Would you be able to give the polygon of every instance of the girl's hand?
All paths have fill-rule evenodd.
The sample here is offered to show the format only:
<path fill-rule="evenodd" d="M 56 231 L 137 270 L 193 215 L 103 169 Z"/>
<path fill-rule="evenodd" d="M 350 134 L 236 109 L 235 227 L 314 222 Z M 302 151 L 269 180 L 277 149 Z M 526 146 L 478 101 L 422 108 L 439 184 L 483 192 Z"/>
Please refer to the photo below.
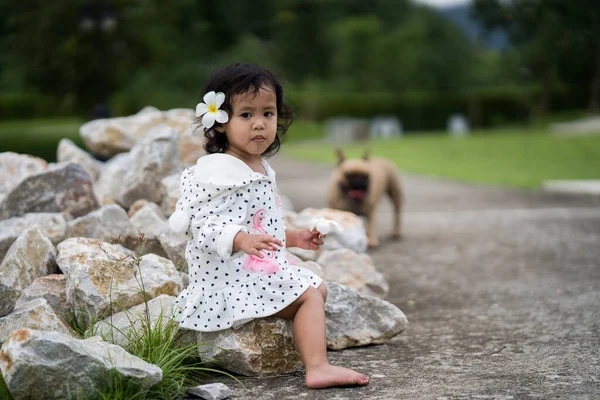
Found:
<path fill-rule="evenodd" d="M 239 249 L 248 254 L 263 258 L 264 256 L 261 251 L 265 250 L 270 251 L 275 251 L 283 245 L 279 240 L 271 236 L 262 234 L 249 234 L 241 233 L 244 235 L 240 238 L 239 245 Z M 239 234 L 235 236 L 237 240 L 237 237 L 241 235 Z"/>
<path fill-rule="evenodd" d="M 294 242 L 295 246 L 293 247 L 297 247 L 308 250 L 318 250 L 320 246 L 325 242 L 321 239 L 325 237 L 325 236 L 314 229 L 310 231 L 307 227 L 303 229 L 297 230 L 294 233 L 295 238 Z"/>

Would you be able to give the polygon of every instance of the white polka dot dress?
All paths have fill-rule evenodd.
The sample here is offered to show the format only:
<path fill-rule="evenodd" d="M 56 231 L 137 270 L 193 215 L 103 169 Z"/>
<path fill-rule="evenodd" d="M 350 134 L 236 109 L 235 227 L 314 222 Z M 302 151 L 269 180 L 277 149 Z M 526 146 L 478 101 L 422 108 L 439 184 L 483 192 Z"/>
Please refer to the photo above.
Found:
<path fill-rule="evenodd" d="M 239 326 L 253 319 L 272 315 L 288 306 L 311 286 L 317 287 L 322 283 L 322 279 L 306 269 L 288 264 L 285 246 L 273 252 L 264 251 L 262 259 L 248 255 L 240 251 L 232 254 L 233 237 L 240 232 L 270 234 L 285 243 L 285 228 L 282 209 L 277 193 L 274 170 L 263 160 L 267 175 L 255 172 L 242 161 L 232 156 L 224 154 L 212 154 L 200 158 L 195 166 L 182 172 L 180 195 L 175 212 L 169 220 L 172 231 L 185 232 L 188 239 L 186 252 L 189 274 L 189 286 L 180 293 L 175 305 L 175 317 L 183 328 L 201 331 L 216 331 Z"/>

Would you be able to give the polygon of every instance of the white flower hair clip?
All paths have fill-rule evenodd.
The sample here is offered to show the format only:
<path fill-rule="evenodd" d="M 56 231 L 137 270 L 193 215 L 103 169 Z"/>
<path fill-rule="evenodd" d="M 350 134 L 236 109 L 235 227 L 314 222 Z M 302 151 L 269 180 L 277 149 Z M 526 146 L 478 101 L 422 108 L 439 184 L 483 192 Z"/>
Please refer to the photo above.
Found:
<path fill-rule="evenodd" d="M 204 103 L 199 103 L 196 107 L 196 116 L 198 117 L 202 116 L 202 124 L 205 130 L 210 129 L 214 124 L 216 120 L 219 123 L 226 123 L 228 120 L 228 113 L 218 108 L 224 103 L 225 98 L 225 94 L 221 92 L 215 93 L 214 91 L 210 91 L 203 96 Z"/>

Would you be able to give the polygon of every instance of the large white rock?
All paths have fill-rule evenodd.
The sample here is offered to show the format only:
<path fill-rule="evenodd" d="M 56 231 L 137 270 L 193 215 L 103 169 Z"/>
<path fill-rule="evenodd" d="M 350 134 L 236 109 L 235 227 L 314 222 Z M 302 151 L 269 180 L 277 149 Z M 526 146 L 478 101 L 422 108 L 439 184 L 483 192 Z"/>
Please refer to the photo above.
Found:
<path fill-rule="evenodd" d="M 98 178 L 99 173 L 103 166 L 103 163 L 95 159 L 95 158 L 85 151 L 76 146 L 74 142 L 66 138 L 60 140 L 57 150 L 57 162 L 74 162 L 82 164 L 94 180 Z"/>
<path fill-rule="evenodd" d="M 24 154 L 20 154 L 12 152 L 4 152 L 0 154 L 0 193 L 7 193 L 17 186 L 21 181 L 30 176 L 48 170 L 48 163 L 43 159 Z"/>
<path fill-rule="evenodd" d="M 20 329 L 13 332 L 5 342 L 0 351 L 0 370 L 8 388 L 15 400 L 35 399 L 54 400 L 75 399 L 83 394 L 90 399 L 96 399 L 98 391 L 104 387 L 109 373 L 115 373 L 122 377 L 124 385 L 131 384 L 140 384 L 142 393 L 162 380 L 162 370 L 157 366 L 146 362 L 128 353 L 120 347 L 96 340 L 79 340 L 57 332 L 46 332 L 30 329 Z"/>
<path fill-rule="evenodd" d="M 50 239 L 52 243 L 56 245 L 66 238 L 67 230 L 67 222 L 62 213 L 30 213 L 19 217 L 15 217 L 3 220 L 0 220 L 0 262 L 3 258 L 10 247 L 21 233 L 28 228 L 37 225 L 40 230 Z"/>
<path fill-rule="evenodd" d="M 318 259 L 316 263 L 322 266 L 325 274 L 326 280 L 332 282 L 336 282 L 354 289 L 363 294 L 381 298 L 385 298 L 389 290 L 389 284 L 383 275 L 376 269 L 370 256 L 366 254 L 360 254 L 348 249 L 336 249 L 338 250 L 324 251 Z"/>
<path fill-rule="evenodd" d="M 103 204 L 116 202 L 128 209 L 137 199 L 145 199 L 154 203 L 161 203 L 162 197 L 159 189 L 161 180 L 179 170 L 178 134 L 176 130 L 162 126 L 157 126 L 149 132 L 147 136 L 132 148 L 130 152 L 119 156 L 108 162 L 106 166 L 102 171 L 98 180 L 96 191 Z"/>
<path fill-rule="evenodd" d="M 170 260 L 151 254 L 141 256 L 139 266 L 133 253 L 120 245 L 113 245 L 96 239 L 80 238 L 71 238 L 59 243 L 57 261 L 60 268 L 67 276 L 67 297 L 82 324 L 88 325 L 95 320 L 102 319 L 114 313 L 140 304 L 146 299 L 153 298 L 163 294 L 177 296 L 182 289 L 183 283 L 179 274 Z"/>
<path fill-rule="evenodd" d="M 404 330 L 409 322 L 401 310 L 387 301 L 359 293 L 355 290 L 336 283 L 327 283 L 328 295 L 325 309 L 327 330 L 327 347 L 334 350 L 382 343 Z"/>
<path fill-rule="evenodd" d="M 352 213 L 344 211 L 327 208 L 320 209 L 306 208 L 297 214 L 291 213 L 286 213 L 286 220 L 289 220 L 293 226 L 300 228 L 312 228 L 317 219 L 324 218 L 336 222 L 340 227 L 339 231 L 335 230 L 329 233 L 326 238 L 321 250 L 332 250 L 342 248 L 347 248 L 359 253 L 363 253 L 367 251 L 368 241 L 363 220 L 359 217 Z"/>
<path fill-rule="evenodd" d="M 148 118 L 141 112 L 137 114 L 129 117 L 106 119 L 99 119 L 88 122 L 82 125 L 79 130 L 80 135 L 86 146 L 93 154 L 104 157 L 111 157 L 117 154 L 131 150 L 137 141 L 133 134 L 138 118 Z"/>
<path fill-rule="evenodd" d="M 94 154 L 110 158 L 120 153 L 129 151 L 138 143 L 146 137 L 153 128 L 162 125 L 177 130 L 180 137 L 179 146 L 180 159 L 182 164 L 190 166 L 195 164 L 198 157 L 205 154 L 203 147 L 205 140 L 203 134 L 192 132 L 192 123 L 195 112 L 191 109 L 174 109 L 163 112 L 152 106 L 147 106 L 137 113 L 127 117 L 97 120 L 86 123 L 80 127 L 80 135 L 88 148 Z"/>
<path fill-rule="evenodd" d="M 24 230 L 10 248 L 0 266 L 0 317 L 6 315 L 12 311 L 17 300 L 23 290 L 33 282 L 36 278 L 57 272 L 55 257 L 57 252 L 55 247 L 45 235 L 36 227 Z"/>
<path fill-rule="evenodd" d="M 98 202 L 94 194 L 92 178 L 80 163 L 67 163 L 65 164 L 58 164 L 53 168 L 28 177 L 19 183 L 11 192 L 7 194 L 0 206 L 0 220 L 34 212 L 63 212 L 71 218 L 82 216 L 98 208 Z"/>
<path fill-rule="evenodd" d="M 3 343 L 13 331 L 23 328 L 28 328 L 43 331 L 53 331 L 62 333 L 68 335 L 76 335 L 72 329 L 56 312 L 44 298 L 40 298 L 24 303 L 17 307 L 8 315 L 0 319 L 0 343 Z"/>
<path fill-rule="evenodd" d="M 301 359 L 294 342 L 291 322 L 275 317 L 254 320 L 243 325 L 238 330 L 230 329 L 214 332 L 197 332 L 197 339 L 199 344 L 207 344 L 199 350 L 203 360 L 215 362 L 221 367 L 230 371 L 247 376 L 265 376 L 278 375 L 302 370 Z"/>

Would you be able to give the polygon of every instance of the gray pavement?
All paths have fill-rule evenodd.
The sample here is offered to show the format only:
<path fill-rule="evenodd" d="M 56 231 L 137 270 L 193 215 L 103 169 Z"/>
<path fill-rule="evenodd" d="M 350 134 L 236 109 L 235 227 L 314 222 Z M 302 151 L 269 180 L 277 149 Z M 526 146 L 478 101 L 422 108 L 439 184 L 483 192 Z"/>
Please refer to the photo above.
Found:
<path fill-rule="evenodd" d="M 386 344 L 328 353 L 332 363 L 357 369 L 372 377 L 372 384 L 362 388 L 307 390 L 301 374 L 265 379 L 243 379 L 245 389 L 230 381 L 224 380 L 233 390 L 237 399 L 529 399 L 600 399 L 600 197 L 568 195 L 475 186 L 438 179 L 401 174 L 406 195 L 402 242 L 386 240 L 391 230 L 390 205 L 386 202 L 378 217 L 382 247 L 368 252 L 391 285 L 388 300 L 403 310 L 410 321 L 409 328 Z M 326 183 L 332 166 L 300 163 L 280 157 L 271 162 L 277 173 L 279 191 L 289 197 L 298 209 L 326 206 Z"/>

